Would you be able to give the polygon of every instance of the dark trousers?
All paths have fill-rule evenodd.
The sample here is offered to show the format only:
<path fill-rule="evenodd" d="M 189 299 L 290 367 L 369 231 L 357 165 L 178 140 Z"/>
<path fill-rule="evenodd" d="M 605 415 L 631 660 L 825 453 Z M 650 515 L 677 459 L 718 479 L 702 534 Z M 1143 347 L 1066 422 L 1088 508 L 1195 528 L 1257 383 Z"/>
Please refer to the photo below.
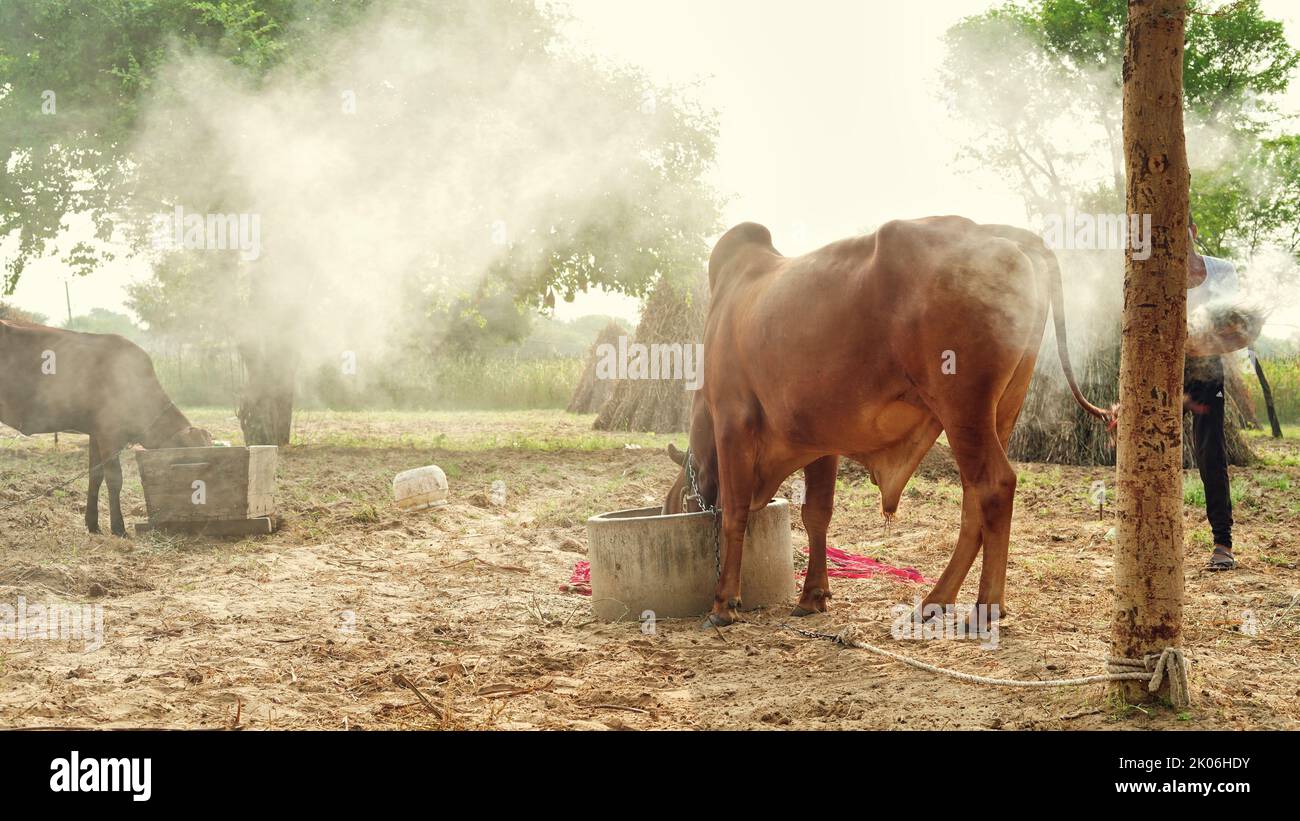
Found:
<path fill-rule="evenodd" d="M 1188 359 L 1184 387 L 1190 401 L 1198 406 L 1193 408 L 1192 441 L 1193 454 L 1205 490 L 1207 517 L 1212 530 L 1215 543 L 1231 549 L 1233 519 L 1224 428 L 1225 412 L 1224 380 L 1221 362 L 1218 357 Z"/>

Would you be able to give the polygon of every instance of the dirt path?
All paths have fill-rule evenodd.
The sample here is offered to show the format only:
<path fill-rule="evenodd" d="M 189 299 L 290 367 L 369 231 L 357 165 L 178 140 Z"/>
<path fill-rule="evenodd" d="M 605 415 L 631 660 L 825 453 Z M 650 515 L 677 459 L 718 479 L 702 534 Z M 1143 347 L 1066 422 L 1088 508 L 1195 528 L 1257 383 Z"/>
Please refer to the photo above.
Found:
<path fill-rule="evenodd" d="M 330 728 L 909 728 L 1300 727 L 1300 589 L 1296 444 L 1269 445 L 1275 464 L 1239 473 L 1242 569 L 1230 574 L 1203 574 L 1204 516 L 1189 505 L 1187 642 L 1193 657 L 1193 708 L 1181 716 L 1166 708 L 1127 708 L 1110 702 L 1102 685 L 1036 692 L 970 686 L 789 632 L 784 610 L 755 612 L 727 631 L 701 631 L 695 621 L 659 621 L 649 636 L 635 624 L 595 624 L 585 598 L 559 589 L 585 551 L 585 518 L 595 512 L 658 502 L 674 467 L 642 437 L 643 449 L 585 439 L 584 418 L 531 414 L 512 421 L 533 428 L 527 440 L 492 446 L 501 418 L 448 423 L 448 448 L 395 447 L 408 420 L 321 422 L 316 440 L 352 443 L 299 446 L 281 455 L 280 496 L 287 527 L 269 539 L 217 543 L 155 537 L 129 541 L 85 535 L 81 525 L 84 490 L 79 483 L 63 495 L 0 513 L 0 602 L 102 604 L 105 645 L 87 654 L 82 639 L 0 641 L 0 726 Z M 972 641 L 893 642 L 890 608 L 925 594 L 921 586 L 891 577 L 834 581 L 833 612 L 798 624 L 833 631 L 851 622 L 863 626 L 868 640 L 934 663 L 1003 677 L 1052 678 L 1099 673 L 1109 631 L 1110 521 L 1087 507 L 1087 488 L 1108 471 L 1023 465 L 1013 531 L 1008 604 L 1012 612 L 993 650 Z M 886 536 L 875 490 L 857 473 L 844 472 L 830 539 L 839 547 L 938 576 L 955 539 L 960 497 L 956 482 L 937 464 L 907 490 L 898 521 Z M 0 503 L 65 476 L 85 459 L 75 443 L 11 442 L 0 472 Z M 432 462 L 449 470 L 453 501 L 439 510 L 401 514 L 388 503 L 390 477 L 402 469 Z M 133 465 L 128 465 L 127 519 L 139 520 L 145 512 Z M 505 505 L 492 507 L 486 491 L 499 478 L 509 489 Z"/>

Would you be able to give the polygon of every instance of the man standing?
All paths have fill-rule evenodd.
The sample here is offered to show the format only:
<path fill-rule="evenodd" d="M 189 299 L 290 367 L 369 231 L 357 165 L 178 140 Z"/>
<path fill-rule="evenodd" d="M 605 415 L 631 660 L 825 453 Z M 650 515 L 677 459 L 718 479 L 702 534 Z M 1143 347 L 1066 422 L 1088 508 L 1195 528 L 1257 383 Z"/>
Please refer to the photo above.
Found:
<path fill-rule="evenodd" d="M 1184 406 L 1193 413 L 1192 449 L 1205 492 L 1207 515 L 1213 534 L 1215 548 L 1206 569 L 1213 571 L 1233 570 L 1237 566 L 1232 549 L 1232 510 L 1224 428 L 1225 412 L 1224 374 L 1221 355 L 1249 345 L 1248 331 L 1231 323 L 1227 327 L 1197 328 L 1189 330 L 1184 382 Z M 1197 310 L 1210 304 L 1235 297 L 1237 289 L 1237 274 L 1233 265 L 1226 260 L 1200 255 L 1193 251 L 1189 254 L 1187 308 L 1190 319 Z M 1191 222 L 1190 229 L 1194 245 L 1198 235 L 1195 223 Z"/>

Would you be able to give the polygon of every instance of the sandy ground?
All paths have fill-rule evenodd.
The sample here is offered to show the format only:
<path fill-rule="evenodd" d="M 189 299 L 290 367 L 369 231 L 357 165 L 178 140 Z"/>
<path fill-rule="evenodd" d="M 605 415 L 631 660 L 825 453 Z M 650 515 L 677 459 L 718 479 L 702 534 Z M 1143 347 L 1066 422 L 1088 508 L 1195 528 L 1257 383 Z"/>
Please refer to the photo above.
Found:
<path fill-rule="evenodd" d="M 597 512 L 659 503 L 674 473 L 657 436 L 592 434 L 589 417 L 533 411 L 515 414 L 309 414 L 299 419 L 297 445 L 281 453 L 278 499 L 286 526 L 271 538 L 221 541 L 152 536 L 125 540 L 83 532 L 84 479 L 37 501 L 0 510 L 0 603 L 102 605 L 104 645 L 88 653 L 84 639 L 0 640 L 0 726 L 45 727 L 528 729 L 532 728 L 1300 728 L 1300 493 L 1300 442 L 1255 440 L 1266 464 L 1237 472 L 1240 570 L 1226 574 L 1204 573 L 1209 540 L 1201 509 L 1188 505 L 1186 644 L 1193 660 L 1191 710 L 1118 704 L 1102 685 L 1029 691 L 964 684 L 788 631 L 786 608 L 750 612 L 746 621 L 723 631 L 701 630 L 696 621 L 659 621 L 649 636 L 636 623 L 597 624 L 585 597 L 559 590 L 586 551 L 584 519 Z M 833 582 L 832 612 L 796 623 L 829 632 L 857 623 L 867 640 L 930 662 L 998 677 L 1044 679 L 1100 673 L 1110 617 L 1111 517 L 1088 504 L 1089 486 L 1110 471 L 1023 464 L 1012 541 L 1007 618 L 995 650 L 967 640 L 897 642 L 890 638 L 891 607 L 924 595 L 924 586 L 889 576 Z M 954 478 L 939 463 L 909 486 L 898 518 L 886 534 L 875 489 L 858 471 L 842 470 L 831 540 L 835 546 L 938 577 L 956 537 L 961 492 Z M 0 506 L 80 473 L 86 460 L 83 437 L 22 439 L 0 427 Z M 401 513 L 389 501 L 394 473 L 429 463 L 441 464 L 450 475 L 452 501 L 434 512 Z M 133 459 L 127 459 L 127 522 L 140 521 L 145 511 Z M 197 413 L 195 422 L 237 440 L 237 423 L 226 413 Z M 498 479 L 508 488 L 505 505 L 493 506 L 488 489 Z M 973 601 L 974 571 L 962 598 Z"/>

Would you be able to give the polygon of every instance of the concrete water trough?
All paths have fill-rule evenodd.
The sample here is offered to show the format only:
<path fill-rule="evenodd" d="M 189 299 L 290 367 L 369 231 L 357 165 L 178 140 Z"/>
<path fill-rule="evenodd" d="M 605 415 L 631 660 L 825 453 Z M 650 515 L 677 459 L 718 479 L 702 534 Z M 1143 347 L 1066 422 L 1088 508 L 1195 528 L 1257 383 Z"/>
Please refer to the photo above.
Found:
<path fill-rule="evenodd" d="M 717 522 L 711 513 L 661 515 L 661 507 L 613 511 L 592 518 L 587 521 L 591 587 L 594 613 L 601 621 L 636 620 L 646 611 L 653 611 L 655 618 L 686 618 L 704 615 L 712 607 L 717 576 Z M 750 513 L 743 556 L 741 594 L 745 610 L 789 603 L 795 595 L 789 502 L 779 498 L 760 511 Z"/>

